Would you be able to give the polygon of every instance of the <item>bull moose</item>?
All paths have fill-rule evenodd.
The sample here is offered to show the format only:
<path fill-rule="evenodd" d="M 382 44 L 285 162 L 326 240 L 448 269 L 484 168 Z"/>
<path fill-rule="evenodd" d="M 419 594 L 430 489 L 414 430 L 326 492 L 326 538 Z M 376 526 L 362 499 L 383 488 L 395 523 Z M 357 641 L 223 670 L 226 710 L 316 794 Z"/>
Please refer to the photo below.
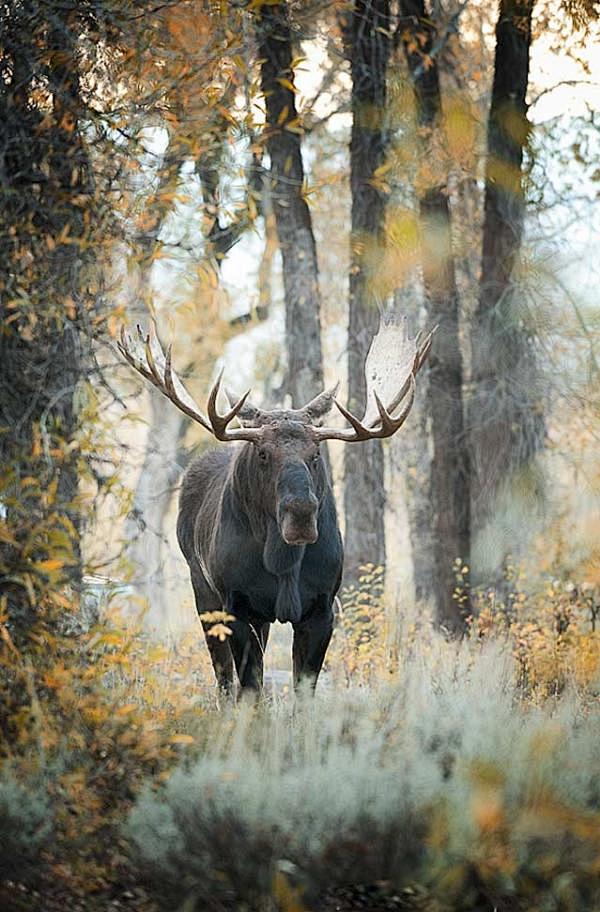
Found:
<path fill-rule="evenodd" d="M 337 387 L 323 392 L 301 408 L 263 410 L 250 404 L 248 391 L 222 415 L 217 407 L 222 371 L 208 396 L 206 416 L 198 407 L 172 368 L 170 347 L 165 355 L 154 336 L 145 335 L 138 325 L 138 345 L 134 345 L 123 329 L 118 346 L 127 361 L 181 410 L 220 441 L 237 444 L 208 451 L 191 462 L 185 474 L 180 492 L 177 531 L 178 542 L 189 566 L 197 609 L 201 617 L 221 610 L 232 616 L 231 635 L 223 641 L 209 634 L 211 620 L 202 621 L 218 684 L 230 691 L 234 684 L 234 664 L 242 689 L 261 690 L 263 675 L 263 657 L 271 625 L 275 620 L 293 624 L 293 684 L 307 678 L 315 686 L 333 630 L 333 604 L 342 576 L 343 550 L 334 497 L 320 446 L 326 439 L 352 443 L 393 436 L 404 423 L 414 400 L 415 378 L 430 350 L 433 332 L 420 342 L 403 335 L 402 350 L 393 352 L 395 363 L 406 367 L 398 382 L 399 390 L 386 407 L 373 387 L 369 393 L 370 406 L 361 421 L 336 400 Z M 341 429 L 322 425 L 334 404 L 350 426 Z"/>

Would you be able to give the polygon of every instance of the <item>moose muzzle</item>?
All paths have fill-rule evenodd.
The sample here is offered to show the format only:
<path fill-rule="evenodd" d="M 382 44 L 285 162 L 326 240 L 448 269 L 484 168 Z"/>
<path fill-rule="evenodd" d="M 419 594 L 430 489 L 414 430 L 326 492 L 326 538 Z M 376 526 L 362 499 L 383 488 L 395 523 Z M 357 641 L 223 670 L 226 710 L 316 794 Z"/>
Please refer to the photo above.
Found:
<path fill-rule="evenodd" d="M 285 542 L 290 545 L 305 545 L 315 543 L 318 539 L 317 516 L 318 503 L 315 495 L 310 495 L 309 499 L 303 500 L 288 498 L 280 505 L 280 531 Z"/>
<path fill-rule="evenodd" d="M 305 545 L 315 543 L 318 537 L 317 517 L 319 504 L 314 492 L 311 476 L 305 464 L 300 461 L 291 461 L 284 466 L 279 476 L 277 487 L 277 517 L 279 529 L 283 540 L 289 545 Z"/>

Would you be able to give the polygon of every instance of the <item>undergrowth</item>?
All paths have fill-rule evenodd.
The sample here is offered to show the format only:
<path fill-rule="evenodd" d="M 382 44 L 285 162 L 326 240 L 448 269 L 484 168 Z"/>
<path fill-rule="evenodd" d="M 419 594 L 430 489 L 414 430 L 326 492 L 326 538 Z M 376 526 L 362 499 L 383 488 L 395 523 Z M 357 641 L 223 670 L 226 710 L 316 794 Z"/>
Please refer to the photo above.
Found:
<path fill-rule="evenodd" d="M 125 625 L 115 615 L 75 638 L 59 635 L 43 624 L 32 629 L 30 646 L 26 657 L 15 649 L 5 628 L 0 641 L 0 669 L 4 694 L 11 700 L 0 728 L 0 769 L 6 770 L 11 790 L 36 796 L 37 804 L 53 822 L 53 840 L 29 839 L 28 872 L 34 863 L 38 874 L 55 876 L 77 894 L 86 895 L 121 879 L 128 861 L 120 830 L 123 818 L 146 778 L 167 775 L 193 740 L 189 732 L 215 704 L 214 690 L 210 683 L 208 658 L 199 646 L 200 631 L 168 647 L 156 644 L 135 626 Z M 33 824 L 29 805 L 12 800 L 13 828 L 26 833 Z M 26 867 L 7 858 L 1 872 L 11 868 L 13 878 Z M 18 855 L 2 838 L 2 853 Z M 0 813 L 4 793 L 0 779 Z"/>
<path fill-rule="evenodd" d="M 14 877 L 24 882 L 36 875 L 39 864 L 39 855 L 42 849 L 49 844 L 53 828 L 53 818 L 46 789 L 30 781 L 27 788 L 23 787 L 11 773 L 10 768 L 6 766 L 0 779 L 0 880 Z"/>
<path fill-rule="evenodd" d="M 476 593 L 478 614 L 461 646 L 448 642 L 426 622 L 400 628 L 383 602 L 379 568 L 367 566 L 355 590 L 344 595 L 322 685 L 313 700 L 273 697 L 254 707 L 218 701 L 200 630 L 169 646 L 159 645 L 115 616 L 76 636 L 61 636 L 48 626 L 33 630 L 27 654 L 15 648 L 5 625 L 0 632 L 0 673 L 12 696 L 0 730 L 2 877 L 43 885 L 60 883 L 83 901 L 124 884 L 146 883 L 161 908 L 317 910 L 323 893 L 339 886 L 378 883 L 383 891 L 399 891 L 408 908 L 449 909 L 589 910 L 600 906 L 600 701 L 600 645 L 595 592 L 569 582 L 554 580 L 530 594 L 512 569 L 501 593 Z"/>
<path fill-rule="evenodd" d="M 369 689 L 322 692 L 315 701 L 302 698 L 294 708 L 285 702 L 227 713 L 218 737 L 209 738 L 195 757 L 176 771 L 163 786 L 145 788 L 125 826 L 138 862 L 166 906 L 191 909 L 275 908 L 283 893 L 309 910 L 323 891 L 352 884 L 384 882 L 396 891 L 411 887 L 426 891 L 432 909 L 496 908 L 514 900 L 514 908 L 594 909 L 600 901 L 598 858 L 600 849 L 600 708 L 571 688 L 541 707 L 524 702 L 518 686 L 519 668 L 507 645 L 492 640 L 455 647 L 433 639 L 427 653 L 414 651 L 392 683 Z"/>

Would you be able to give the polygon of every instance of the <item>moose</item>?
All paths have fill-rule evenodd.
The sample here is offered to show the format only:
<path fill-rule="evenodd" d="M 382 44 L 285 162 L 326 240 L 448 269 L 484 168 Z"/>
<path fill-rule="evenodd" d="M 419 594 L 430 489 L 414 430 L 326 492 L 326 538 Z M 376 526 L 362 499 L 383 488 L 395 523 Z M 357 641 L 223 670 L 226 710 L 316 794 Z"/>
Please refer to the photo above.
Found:
<path fill-rule="evenodd" d="M 217 407 L 222 371 L 210 391 L 204 415 L 172 368 L 170 346 L 165 355 L 154 335 L 145 335 L 138 325 L 136 345 L 123 329 L 117 346 L 130 365 L 166 396 L 175 406 L 219 440 L 238 446 L 212 449 L 193 460 L 185 473 L 180 492 L 177 531 L 178 541 L 189 567 L 197 610 L 201 618 L 217 682 L 226 692 L 234 689 L 234 665 L 242 690 L 262 690 L 264 654 L 272 622 L 290 622 L 293 628 L 293 686 L 306 678 L 314 689 L 332 635 L 334 619 L 334 601 L 342 578 L 343 548 L 332 488 L 320 445 L 329 439 L 353 443 L 392 437 L 403 425 L 413 404 L 416 376 L 431 349 L 433 332 L 411 341 L 404 331 L 399 350 L 394 350 L 394 363 L 400 366 L 400 389 L 385 406 L 370 380 L 367 409 L 361 421 L 336 399 L 338 386 L 322 392 L 301 408 L 258 409 L 248 401 L 250 390 L 237 400 L 228 394 L 230 409 L 221 415 Z M 230 635 L 222 641 L 209 633 L 216 611 L 231 616 Z M 338 428 L 322 424 L 335 404 L 349 426 Z"/>

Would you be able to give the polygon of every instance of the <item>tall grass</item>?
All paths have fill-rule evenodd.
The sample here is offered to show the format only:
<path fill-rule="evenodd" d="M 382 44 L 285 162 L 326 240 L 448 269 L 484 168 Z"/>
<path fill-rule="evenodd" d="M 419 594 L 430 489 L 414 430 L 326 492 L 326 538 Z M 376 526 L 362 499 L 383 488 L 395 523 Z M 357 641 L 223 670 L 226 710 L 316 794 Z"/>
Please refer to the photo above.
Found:
<path fill-rule="evenodd" d="M 508 645 L 492 640 L 451 645 L 434 636 L 409 656 L 392 682 L 367 689 L 326 688 L 315 698 L 225 709 L 217 717 L 203 716 L 197 735 L 198 755 L 177 769 L 165 784 L 148 787 L 138 800 L 124 828 L 138 863 L 166 907 L 193 909 L 313 907 L 320 892 L 345 885 L 383 882 L 396 889 L 418 886 L 439 909 L 592 909 L 600 905 L 600 708 L 597 701 L 567 686 L 561 695 L 537 706 L 524 703 L 518 686 L 519 668 Z"/>

